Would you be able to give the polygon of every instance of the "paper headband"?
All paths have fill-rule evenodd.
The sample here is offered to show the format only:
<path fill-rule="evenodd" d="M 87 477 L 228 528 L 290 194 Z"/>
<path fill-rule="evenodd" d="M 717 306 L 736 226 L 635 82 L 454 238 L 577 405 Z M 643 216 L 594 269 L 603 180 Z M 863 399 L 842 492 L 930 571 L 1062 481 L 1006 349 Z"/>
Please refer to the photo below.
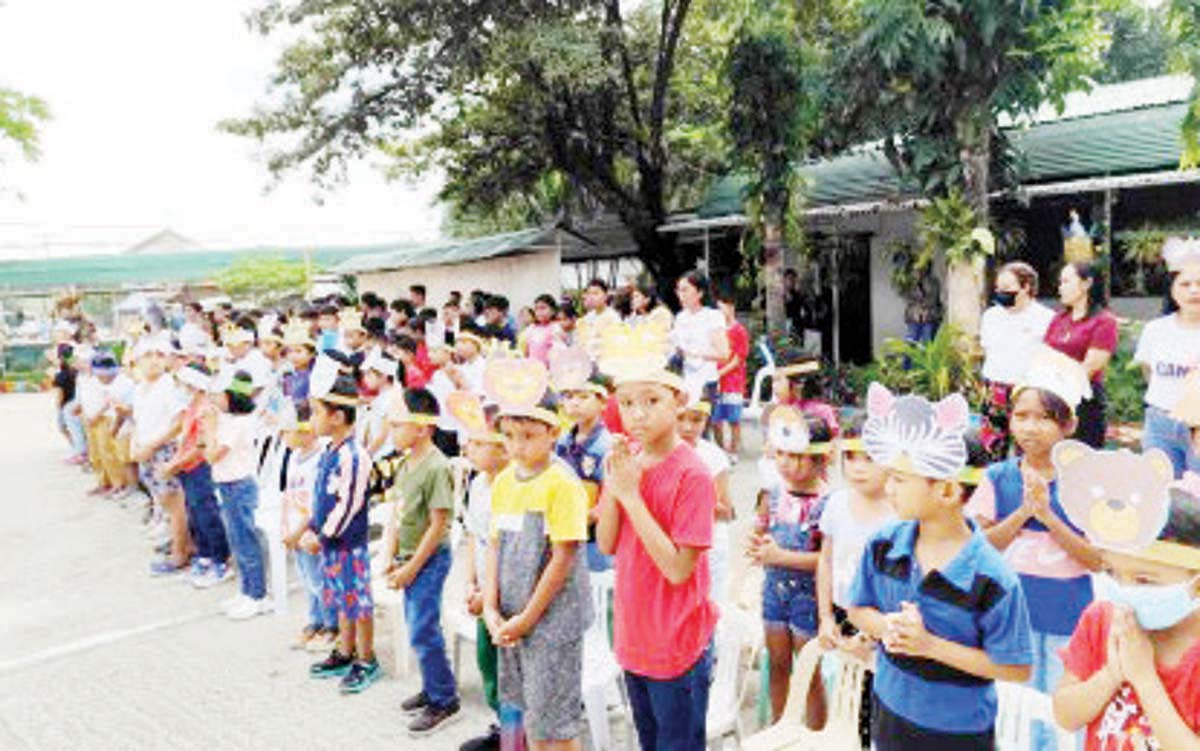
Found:
<path fill-rule="evenodd" d="M 309 385 L 311 398 L 333 404 L 344 406 L 359 406 L 357 395 L 339 394 L 331 392 L 340 374 L 340 367 L 338 362 L 326 354 L 322 353 L 315 358 L 310 376 Z"/>
<path fill-rule="evenodd" d="M 551 349 L 549 356 L 549 367 L 550 381 L 555 390 L 560 392 L 575 391 L 601 391 L 602 387 L 590 381 L 593 370 L 593 364 L 585 349 L 580 345 L 566 347 L 558 346 Z"/>
<path fill-rule="evenodd" d="M 358 310 L 352 309 L 344 309 L 339 316 L 339 329 L 343 331 L 361 331 L 365 332 L 366 330 L 363 324 L 363 316 Z"/>
<path fill-rule="evenodd" d="M 1170 272 L 1178 272 L 1187 266 L 1200 264 L 1200 238 L 1185 237 L 1170 237 L 1163 243 L 1162 256 Z"/>
<path fill-rule="evenodd" d="M 549 375 L 544 365 L 539 360 L 517 357 L 493 357 L 485 366 L 483 383 L 485 393 L 488 399 L 499 406 L 499 415 L 535 419 L 558 428 L 559 422 L 556 413 L 538 406 L 546 393 L 549 381 Z"/>
<path fill-rule="evenodd" d="M 1029 388 L 1035 388 L 1055 394 L 1074 410 L 1085 399 L 1091 398 L 1092 391 L 1089 377 L 1082 364 L 1063 353 L 1044 345 L 1037 349 L 1024 376 L 1013 391 L 1014 398 L 1022 391 Z"/>
<path fill-rule="evenodd" d="M 779 405 L 772 409 L 767 419 L 767 440 L 771 447 L 780 452 L 791 454 L 825 454 L 830 450 L 830 443 L 812 443 L 806 415 L 798 408 L 792 405 Z"/>
<path fill-rule="evenodd" d="M 285 327 L 282 341 L 285 347 L 291 347 L 306 346 L 315 348 L 315 343 L 310 334 L 310 330 L 308 324 L 301 319 L 297 319 L 288 323 Z"/>
<path fill-rule="evenodd" d="M 680 376 L 667 370 L 667 363 L 672 350 L 668 333 L 662 327 L 649 322 L 647 324 L 631 326 L 626 323 L 615 323 L 604 326 L 600 332 L 598 354 L 598 363 L 601 371 L 612 377 L 617 385 L 643 382 L 660 384 L 681 392 L 685 390 L 683 380 Z"/>
<path fill-rule="evenodd" d="M 494 430 L 488 419 L 482 403 L 479 397 L 471 392 L 463 390 L 455 390 L 446 396 L 446 407 L 450 414 L 462 424 L 466 430 L 469 439 L 490 442 L 502 442 L 504 437 Z"/>
<path fill-rule="evenodd" d="M 874 461 L 888 467 L 936 480 L 956 480 L 967 463 L 967 450 L 964 436 L 969 420 L 969 408 L 965 399 L 959 394 L 952 394 L 935 404 L 922 397 L 914 395 L 895 396 L 885 387 L 877 383 L 871 383 L 867 397 L 868 416 L 862 434 L 864 446 Z"/>

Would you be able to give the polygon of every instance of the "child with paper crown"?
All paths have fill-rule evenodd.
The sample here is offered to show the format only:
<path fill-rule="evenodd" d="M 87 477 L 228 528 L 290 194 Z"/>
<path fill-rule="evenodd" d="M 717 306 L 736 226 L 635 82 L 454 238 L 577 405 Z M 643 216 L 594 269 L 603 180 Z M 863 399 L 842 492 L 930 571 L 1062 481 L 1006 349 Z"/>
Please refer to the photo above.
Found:
<path fill-rule="evenodd" d="M 307 323 L 300 317 L 289 322 L 284 331 L 283 342 L 285 355 L 291 367 L 289 371 L 284 373 L 281 380 L 283 392 L 297 407 L 302 404 L 307 405 L 309 393 L 309 380 L 316 352 L 316 346 L 311 336 Z"/>
<path fill-rule="evenodd" d="M 417 715 L 407 728 L 414 737 L 426 736 L 456 720 L 460 709 L 455 680 L 448 661 L 441 626 L 441 599 L 452 560 L 448 537 L 454 511 L 453 479 L 448 460 L 431 441 L 439 413 L 438 400 L 426 389 L 396 390 L 388 417 L 394 445 L 404 454 L 396 469 L 388 497 L 395 501 L 395 512 L 385 532 L 382 550 L 388 565 L 385 572 L 389 588 L 405 590 L 405 613 L 412 647 L 418 658 L 422 680 L 422 691 L 402 702 L 403 711 Z"/>
<path fill-rule="evenodd" d="M 605 484 L 596 538 L 602 551 L 615 556 L 614 648 L 617 659 L 625 671 L 625 681 L 642 749 L 704 748 L 709 685 L 713 661 L 711 643 L 719 612 L 710 597 L 711 584 L 706 552 L 711 547 L 716 494 L 709 472 L 693 449 L 678 438 L 677 412 L 687 401 L 682 378 L 664 368 L 672 349 L 665 333 L 655 327 L 618 325 L 606 327 L 600 342 L 600 369 L 614 378 L 623 423 L 629 437 L 617 437 L 605 467 Z"/>
<path fill-rule="evenodd" d="M 585 350 L 579 346 L 554 348 L 550 353 L 551 384 L 559 392 L 564 413 L 574 423 L 559 439 L 555 447 L 556 454 L 572 468 L 583 483 L 589 498 L 589 525 L 587 555 L 589 568 L 596 572 L 610 570 L 612 566 L 611 558 L 600 553 L 595 541 L 595 524 L 598 517 L 597 503 L 604 479 L 603 468 L 604 460 L 612 446 L 612 437 L 601 419 L 610 393 L 602 376 L 593 376 L 593 365 Z"/>
<path fill-rule="evenodd" d="M 593 617 L 587 568 L 582 549 L 587 540 L 587 493 L 571 468 L 553 454 L 560 423 L 557 415 L 542 402 L 549 382 L 544 364 L 527 358 L 496 358 L 489 362 L 483 379 L 487 397 L 499 406 L 499 424 L 511 462 L 492 483 L 492 511 L 487 583 L 484 591 L 483 614 L 494 642 L 500 649 L 499 672 L 500 701 L 522 709 L 526 736 L 532 749 L 580 749 L 583 636 Z"/>
<path fill-rule="evenodd" d="M 994 680 L 1023 682 L 1030 677 L 1032 658 L 1027 607 L 1019 580 L 977 526 L 965 519 L 958 479 L 967 459 L 963 435 L 968 423 L 968 405 L 961 395 L 954 394 L 934 404 L 916 395 L 897 396 L 874 382 L 867 392 L 868 419 L 863 431 L 863 445 L 874 461 L 888 468 L 885 490 L 901 521 L 886 526 L 870 540 L 850 593 L 850 618 L 856 627 L 879 641 L 874 682 L 872 736 L 877 751 L 921 749 L 994 749 L 997 700 Z"/>
<path fill-rule="evenodd" d="M 702 437 L 708 426 L 714 407 L 708 402 L 693 397 L 679 412 L 677 431 L 680 438 L 696 451 L 711 475 L 716 493 L 716 503 L 712 545 L 708 552 L 712 585 L 711 596 L 716 603 L 724 603 L 729 596 L 728 576 L 730 545 L 730 525 L 734 511 L 730 496 L 729 483 L 732 464 L 728 455 L 717 444 Z"/>
<path fill-rule="evenodd" d="M 1081 615 L 1093 597 L 1090 573 L 1100 566 L 1099 554 L 1069 519 L 1059 500 L 1058 476 L 1051 457 L 1055 447 L 1072 435 L 1076 424 L 1074 409 L 1091 391 L 1084 367 L 1068 356 L 1043 346 L 1035 353 L 1027 371 L 1012 390 L 1009 432 L 1018 450 L 1016 456 L 988 467 L 965 512 L 985 529 L 985 535 L 1019 577 L 1029 607 L 1034 660 L 1031 686 L 1048 695 L 1056 688 L 1064 668 L 1057 652 L 1066 644 Z M 1055 749 L 1054 731 L 1039 721 L 1034 728 L 1033 749 Z"/>
<path fill-rule="evenodd" d="M 773 408 L 768 419 L 768 441 L 774 453 L 774 463 L 780 479 L 760 500 L 755 530 L 747 552 L 754 563 L 764 568 L 762 611 L 769 662 L 772 719 L 778 721 L 787 700 L 791 670 L 795 655 L 807 641 L 817 635 L 817 613 L 816 572 L 819 558 L 820 540 L 818 525 L 825 488 L 824 477 L 832 436 L 826 423 L 818 417 L 806 415 L 796 406 L 780 405 Z M 815 676 L 808 695 L 809 723 L 819 728 L 824 722 L 824 696 L 819 678 Z"/>
<path fill-rule="evenodd" d="M 794 355 L 787 364 L 776 369 L 772 381 L 772 398 L 775 403 L 796 406 L 805 414 L 817 416 L 824 420 L 835 437 L 839 431 L 839 424 L 837 412 L 832 405 L 823 400 L 820 387 L 821 371 L 821 362 L 818 357 L 810 355 Z"/>
<path fill-rule="evenodd" d="M 1096 581 L 1098 599 L 1085 609 L 1068 644 L 1061 652 L 1066 672 L 1054 696 L 1055 718 L 1061 726 L 1072 730 L 1086 727 L 1086 751 L 1178 750 L 1200 748 L 1200 506 L 1184 483 L 1173 483 L 1173 466 L 1165 453 L 1153 449 L 1140 456 L 1127 451 L 1096 451 L 1074 440 L 1058 444 L 1053 455 L 1060 477 L 1060 497 L 1069 517 L 1103 553 L 1103 569 Z"/>
<path fill-rule="evenodd" d="M 351 375 L 339 373 L 337 362 L 323 354 L 315 362 L 310 382 L 313 427 L 318 436 L 328 439 L 316 473 L 313 513 L 297 544 L 304 551 L 322 556 L 324 576 L 324 603 L 337 610 L 339 643 L 325 660 L 310 666 L 310 677 L 321 679 L 341 677 L 339 688 L 342 693 L 360 693 L 383 674 L 373 650 L 373 605 L 368 538 L 368 507 L 366 501 L 366 489 L 371 460 L 353 438 L 359 398 L 356 379 Z"/>
<path fill-rule="evenodd" d="M 373 458 L 378 458 L 389 450 L 389 431 L 387 421 L 394 394 L 404 390 L 394 383 L 398 373 L 397 362 L 386 355 L 379 349 L 372 349 L 367 356 L 362 367 L 361 390 L 370 396 L 362 417 L 358 422 L 359 439 L 369 455 Z"/>

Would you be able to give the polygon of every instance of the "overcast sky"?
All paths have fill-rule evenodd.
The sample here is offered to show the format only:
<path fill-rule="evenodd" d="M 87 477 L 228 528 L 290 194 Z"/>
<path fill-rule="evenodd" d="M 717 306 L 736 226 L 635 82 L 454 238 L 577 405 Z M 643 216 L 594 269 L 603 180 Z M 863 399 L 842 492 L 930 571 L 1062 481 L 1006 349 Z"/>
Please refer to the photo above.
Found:
<path fill-rule="evenodd" d="M 305 172 L 297 172 L 269 194 L 262 193 L 269 176 L 255 157 L 254 142 L 215 131 L 220 119 L 245 114 L 264 93 L 279 45 L 249 32 L 243 21 L 244 12 L 256 4 L 250 0 L 0 0 L 0 85 L 45 98 L 54 117 L 42 130 L 42 158 L 32 165 L 11 161 L 0 169 L 0 259 L 72 252 L 102 252 L 122 249 L 162 228 L 171 228 L 210 247 L 252 246 L 262 244 L 343 244 L 436 237 L 442 216 L 431 204 L 436 185 L 413 186 L 386 182 L 367 164 L 355 171 L 350 182 L 317 206 Z"/>

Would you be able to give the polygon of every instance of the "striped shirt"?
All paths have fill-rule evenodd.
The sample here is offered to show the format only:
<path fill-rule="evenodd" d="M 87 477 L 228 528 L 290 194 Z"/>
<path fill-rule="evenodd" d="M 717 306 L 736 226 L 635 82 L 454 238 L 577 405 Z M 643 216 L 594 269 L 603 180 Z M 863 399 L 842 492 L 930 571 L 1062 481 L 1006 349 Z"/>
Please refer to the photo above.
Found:
<path fill-rule="evenodd" d="M 339 444 L 331 444 L 322 455 L 317 471 L 314 493 L 313 514 L 308 526 L 319 536 L 325 550 L 348 550 L 368 544 L 368 506 L 366 502 L 366 491 L 372 462 L 351 435 Z"/>

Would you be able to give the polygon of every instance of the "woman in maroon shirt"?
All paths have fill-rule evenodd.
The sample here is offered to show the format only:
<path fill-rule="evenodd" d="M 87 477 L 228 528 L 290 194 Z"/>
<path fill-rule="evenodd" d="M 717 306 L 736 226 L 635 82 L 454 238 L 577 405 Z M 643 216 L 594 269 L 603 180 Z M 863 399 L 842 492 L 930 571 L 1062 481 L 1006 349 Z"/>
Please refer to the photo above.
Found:
<path fill-rule="evenodd" d="M 1116 318 L 1107 311 L 1103 280 L 1096 265 L 1084 263 L 1073 263 L 1065 266 L 1060 275 L 1058 293 L 1064 307 L 1051 322 L 1044 339 L 1046 344 L 1082 363 L 1091 378 L 1092 398 L 1082 401 L 1077 409 L 1078 427 L 1074 437 L 1095 448 L 1103 448 L 1107 426 L 1105 410 L 1104 372 L 1117 346 L 1118 338 Z"/>

